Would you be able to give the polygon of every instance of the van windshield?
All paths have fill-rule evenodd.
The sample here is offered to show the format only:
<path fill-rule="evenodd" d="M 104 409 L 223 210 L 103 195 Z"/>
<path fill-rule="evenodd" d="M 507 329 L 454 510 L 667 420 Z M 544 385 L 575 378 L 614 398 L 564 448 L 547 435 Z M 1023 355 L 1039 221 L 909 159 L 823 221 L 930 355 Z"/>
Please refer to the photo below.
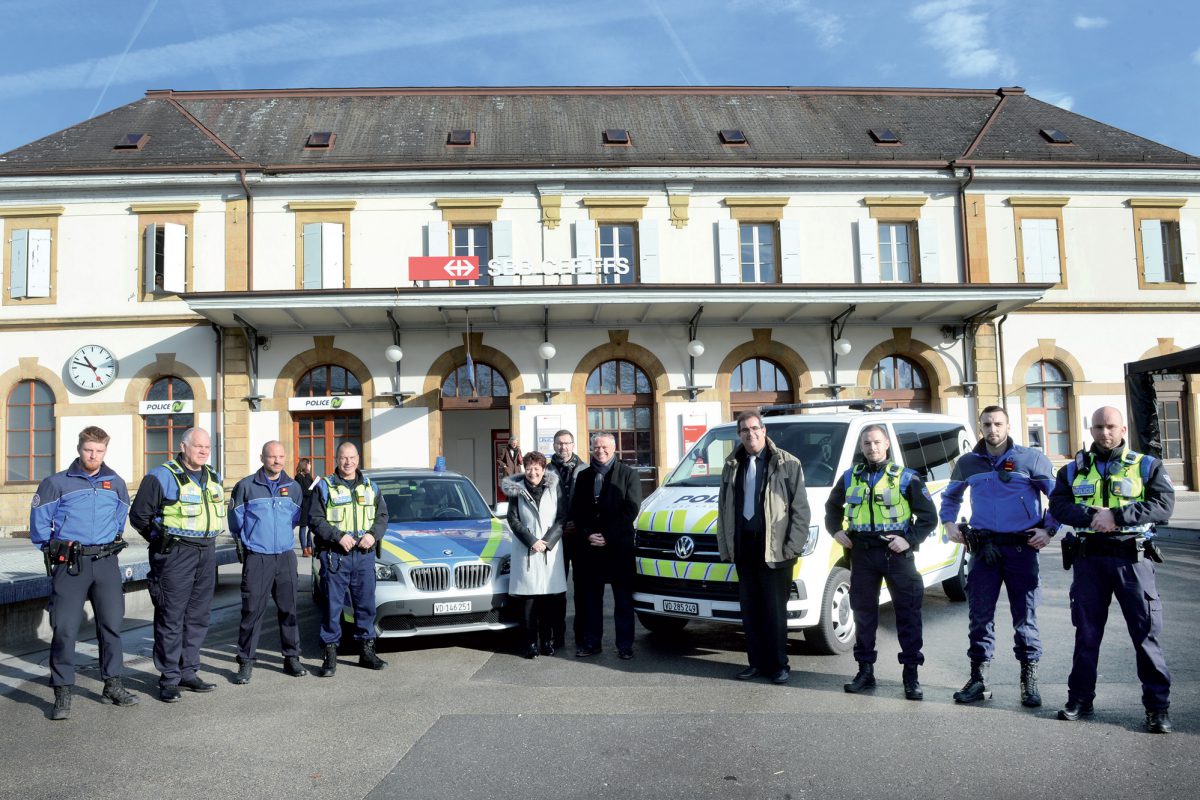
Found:
<path fill-rule="evenodd" d="M 767 419 L 767 427 L 770 440 L 799 459 L 803 465 L 806 487 L 830 487 L 837 476 L 838 461 L 841 455 L 848 425 L 842 422 L 778 422 Z M 685 457 L 667 479 L 665 486 L 692 487 L 719 487 L 723 464 L 739 443 L 735 427 L 731 425 L 709 430 Z"/>

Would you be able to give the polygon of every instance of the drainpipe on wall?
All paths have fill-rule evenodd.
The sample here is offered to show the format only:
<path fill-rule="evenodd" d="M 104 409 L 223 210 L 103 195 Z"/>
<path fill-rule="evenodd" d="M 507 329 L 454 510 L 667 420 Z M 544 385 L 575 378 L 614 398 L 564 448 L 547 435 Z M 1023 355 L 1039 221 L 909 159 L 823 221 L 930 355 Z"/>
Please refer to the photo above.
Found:
<path fill-rule="evenodd" d="M 214 378 L 214 406 L 212 438 L 214 451 L 212 455 L 218 471 L 220 475 L 225 475 L 224 452 L 222 434 L 223 427 L 224 397 L 223 364 L 223 328 L 214 321 L 211 325 L 215 333 L 216 347 L 216 352 Z"/>
<path fill-rule="evenodd" d="M 1007 318 L 1007 313 L 993 323 L 996 337 L 997 346 L 999 397 L 999 404 L 1003 407 L 1007 408 L 1007 394 L 1005 372 L 1004 351 L 1002 331 L 1002 327 Z"/>
<path fill-rule="evenodd" d="M 970 241 L 968 235 L 968 229 L 966 199 L 967 186 L 975 179 L 975 168 L 969 165 L 966 169 L 966 179 L 960 182 L 958 191 L 960 226 L 960 233 L 962 240 L 963 264 L 963 273 L 964 283 L 971 283 L 970 264 Z M 951 163 L 952 170 L 957 171 L 953 161 Z"/>
<path fill-rule="evenodd" d="M 254 274 L 253 265 L 253 227 L 252 223 L 253 211 L 253 198 L 248 187 L 245 170 L 239 170 L 239 180 L 245 194 L 247 202 L 246 227 L 247 265 L 246 287 L 248 291 L 253 289 L 253 278 Z"/>

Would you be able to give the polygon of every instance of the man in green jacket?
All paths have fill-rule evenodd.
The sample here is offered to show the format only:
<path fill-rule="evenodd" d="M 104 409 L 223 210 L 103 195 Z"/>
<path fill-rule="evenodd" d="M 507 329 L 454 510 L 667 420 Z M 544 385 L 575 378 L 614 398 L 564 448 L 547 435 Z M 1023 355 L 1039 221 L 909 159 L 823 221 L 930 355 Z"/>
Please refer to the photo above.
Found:
<path fill-rule="evenodd" d="M 735 676 L 741 681 L 763 675 L 776 684 L 785 684 L 791 676 L 786 652 L 787 630 L 787 603 L 798 557 L 808 536 L 810 519 L 802 466 L 797 458 L 776 446 L 766 435 L 766 426 L 759 412 L 746 411 L 736 418 L 740 443 L 723 466 L 719 496 L 717 530 L 718 547 L 722 560 L 736 564 L 743 626 L 746 639 L 749 666 Z"/>

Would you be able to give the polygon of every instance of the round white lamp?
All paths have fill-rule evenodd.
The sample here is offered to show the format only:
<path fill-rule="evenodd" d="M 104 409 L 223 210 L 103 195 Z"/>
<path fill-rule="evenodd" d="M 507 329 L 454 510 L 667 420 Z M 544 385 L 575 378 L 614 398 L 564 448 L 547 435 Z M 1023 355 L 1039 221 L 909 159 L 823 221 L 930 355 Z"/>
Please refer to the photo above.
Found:
<path fill-rule="evenodd" d="M 403 356 L 403 350 L 398 346 L 394 344 L 387 347 L 384 353 L 385 357 L 389 362 L 394 363 L 400 362 Z"/>
<path fill-rule="evenodd" d="M 538 348 L 538 355 L 544 360 L 551 360 L 556 354 L 556 347 L 548 341 L 547 341 L 540 344 Z"/>
<path fill-rule="evenodd" d="M 852 344 L 847 338 L 838 338 L 834 343 L 834 350 L 839 355 L 846 355 L 850 353 L 852 349 Z"/>
<path fill-rule="evenodd" d="M 702 341 L 698 339 L 694 339 L 687 344 L 687 352 L 693 358 L 702 356 L 705 351 L 705 347 Z"/>

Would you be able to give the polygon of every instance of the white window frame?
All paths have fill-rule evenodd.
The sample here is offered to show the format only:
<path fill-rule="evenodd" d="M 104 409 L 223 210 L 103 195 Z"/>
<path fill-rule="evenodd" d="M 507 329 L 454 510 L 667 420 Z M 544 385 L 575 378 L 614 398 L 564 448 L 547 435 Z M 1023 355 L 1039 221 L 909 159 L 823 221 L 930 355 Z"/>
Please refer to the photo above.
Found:
<path fill-rule="evenodd" d="M 770 244 L 774 252 L 778 255 L 779 249 L 776 223 L 746 220 L 738 222 L 738 237 L 737 242 L 738 274 L 740 282 L 744 284 L 771 284 L 778 283 L 779 262 L 773 258 L 768 267 L 775 273 L 774 279 L 769 280 L 764 279 L 763 270 L 766 263 L 762 257 L 762 246 L 761 235 L 764 229 L 768 231 L 771 237 Z M 752 266 L 754 279 L 749 281 L 745 280 L 745 270 L 748 265 L 742 261 L 743 231 L 747 226 L 752 230 L 751 242 L 753 258 Z"/>
<path fill-rule="evenodd" d="M 913 263 L 913 239 L 916 227 L 911 222 L 897 221 L 878 221 L 878 235 L 879 257 L 878 266 L 880 283 L 910 284 L 915 282 Z M 901 228 L 906 232 L 906 242 L 904 247 L 908 273 L 908 278 L 899 278 L 897 266 L 899 247 L 890 229 Z M 884 239 L 890 237 L 890 242 Z"/>

